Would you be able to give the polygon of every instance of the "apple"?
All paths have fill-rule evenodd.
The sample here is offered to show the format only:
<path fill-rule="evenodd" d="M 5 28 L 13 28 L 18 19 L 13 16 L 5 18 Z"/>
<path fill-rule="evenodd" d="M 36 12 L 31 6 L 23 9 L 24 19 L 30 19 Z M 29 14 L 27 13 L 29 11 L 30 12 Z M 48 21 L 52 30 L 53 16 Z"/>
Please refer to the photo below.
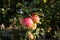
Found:
<path fill-rule="evenodd" d="M 39 23 L 40 19 L 38 15 L 33 13 L 32 12 L 31 19 L 32 19 L 34 23 Z"/>
<path fill-rule="evenodd" d="M 35 22 L 31 30 L 35 30 L 37 28 L 37 24 Z"/>
<path fill-rule="evenodd" d="M 28 17 L 26 18 L 24 18 L 23 21 L 23 25 L 27 27 L 28 29 L 32 28 L 33 24 L 34 24 L 32 19 Z"/>
<path fill-rule="evenodd" d="M 28 37 L 30 40 L 34 40 L 34 35 L 32 33 L 28 33 Z"/>

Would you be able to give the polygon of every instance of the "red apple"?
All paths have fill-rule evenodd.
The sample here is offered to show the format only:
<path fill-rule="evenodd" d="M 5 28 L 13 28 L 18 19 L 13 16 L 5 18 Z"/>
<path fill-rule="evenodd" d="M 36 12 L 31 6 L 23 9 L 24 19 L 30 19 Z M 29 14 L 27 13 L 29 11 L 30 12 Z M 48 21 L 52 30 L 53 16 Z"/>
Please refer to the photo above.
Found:
<path fill-rule="evenodd" d="M 40 19 L 39 16 L 33 13 L 32 12 L 32 16 L 31 17 L 34 23 L 39 23 Z"/>
<path fill-rule="evenodd" d="M 32 29 L 33 24 L 34 24 L 32 19 L 28 17 L 29 18 L 24 18 L 23 21 L 23 25 L 30 29 L 31 27 Z"/>

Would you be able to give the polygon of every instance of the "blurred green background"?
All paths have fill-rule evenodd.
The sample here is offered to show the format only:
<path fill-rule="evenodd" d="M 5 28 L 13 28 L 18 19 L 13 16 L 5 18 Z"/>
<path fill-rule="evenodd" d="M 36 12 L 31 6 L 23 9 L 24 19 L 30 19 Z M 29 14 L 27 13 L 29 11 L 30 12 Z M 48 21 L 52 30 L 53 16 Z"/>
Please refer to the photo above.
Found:
<path fill-rule="evenodd" d="M 38 40 L 39 38 L 46 39 L 47 40 L 47 38 L 50 38 L 51 39 L 51 38 L 55 38 L 55 40 L 60 40 L 60 0 L 0 0 L 0 37 L 2 40 L 5 40 L 6 39 L 6 40 L 28 40 L 28 38 L 25 38 L 26 35 L 24 33 L 26 33 L 26 31 L 23 29 L 21 28 L 21 25 L 19 24 L 18 19 L 19 17 L 28 17 L 32 12 L 38 12 L 39 13 L 39 16 L 42 19 L 40 20 L 41 23 L 37 25 L 38 28 L 41 29 L 41 28 L 43 29 L 42 32 L 39 31 L 40 32 L 39 35 L 36 35 L 40 37 L 37 37 L 37 39 L 36 40 Z M 13 29 L 9 30 L 6 29 L 9 28 L 11 26 L 14 27 Z M 53 29 L 50 32 L 46 32 L 49 31 L 49 28 Z M 6 27 L 1 29 L 2 25 L 3 27 Z M 18 27 L 18 29 L 14 29 L 15 28 Z M 37 31 L 35 30 L 35 31 Z M 43 31 L 44 30 L 44 32 Z M 58 38 L 56 39 L 56 38 Z M 34 33 L 34 32 L 33 33 Z"/>

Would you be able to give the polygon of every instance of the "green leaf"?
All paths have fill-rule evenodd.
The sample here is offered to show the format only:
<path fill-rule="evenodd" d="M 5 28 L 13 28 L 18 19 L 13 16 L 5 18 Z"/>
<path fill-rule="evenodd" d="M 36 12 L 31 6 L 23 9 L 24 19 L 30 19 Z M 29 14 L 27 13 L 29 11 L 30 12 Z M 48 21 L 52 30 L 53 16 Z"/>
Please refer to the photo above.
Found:
<path fill-rule="evenodd" d="M 38 4 L 40 3 L 40 0 L 33 0 L 33 3 Z"/>

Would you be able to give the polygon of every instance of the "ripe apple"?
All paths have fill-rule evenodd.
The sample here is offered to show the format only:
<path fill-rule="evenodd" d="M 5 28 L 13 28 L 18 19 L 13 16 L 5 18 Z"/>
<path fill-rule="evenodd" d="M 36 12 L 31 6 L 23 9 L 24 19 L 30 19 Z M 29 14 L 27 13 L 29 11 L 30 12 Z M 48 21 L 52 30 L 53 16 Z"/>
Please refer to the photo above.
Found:
<path fill-rule="evenodd" d="M 31 27 L 32 29 L 33 24 L 34 24 L 32 19 L 28 17 L 29 18 L 24 18 L 23 21 L 23 25 L 30 29 Z"/>
<path fill-rule="evenodd" d="M 33 13 L 32 13 L 31 17 L 34 23 L 39 23 L 40 19 L 38 15 Z"/>

